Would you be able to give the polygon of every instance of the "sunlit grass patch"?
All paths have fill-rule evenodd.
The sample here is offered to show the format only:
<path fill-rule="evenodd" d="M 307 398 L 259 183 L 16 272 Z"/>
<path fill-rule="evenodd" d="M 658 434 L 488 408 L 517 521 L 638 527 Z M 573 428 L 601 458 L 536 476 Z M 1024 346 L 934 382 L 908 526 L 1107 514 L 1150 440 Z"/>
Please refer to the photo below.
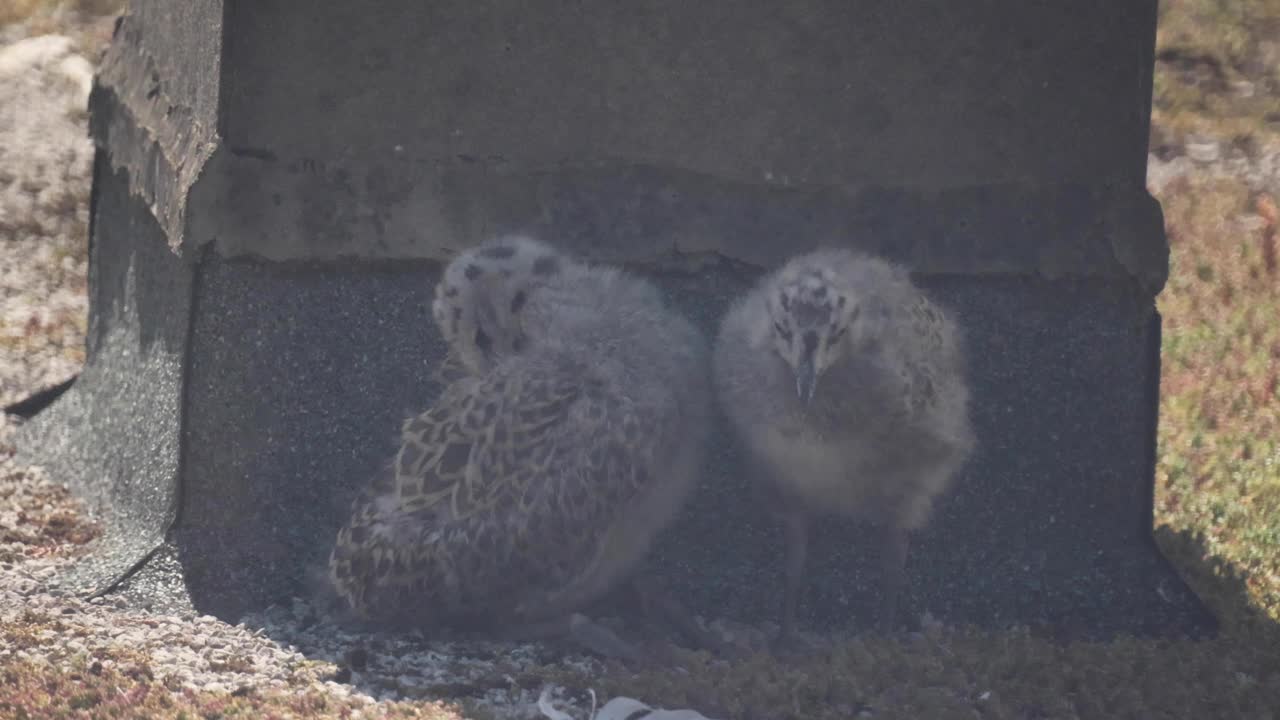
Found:
<path fill-rule="evenodd" d="M 1230 179 L 1198 180 L 1181 178 L 1161 191 L 1172 254 L 1170 281 L 1158 300 L 1165 320 L 1157 521 L 1203 534 L 1208 550 L 1238 565 L 1259 605 L 1280 620 L 1280 320 L 1280 270 L 1276 263 L 1277 219 L 1273 197 L 1252 193 L 1242 182 Z"/>
<path fill-rule="evenodd" d="M 189 719 L 328 718 L 376 717 L 433 720 L 457 720 L 463 717 L 458 711 L 438 703 L 380 703 L 373 709 L 363 702 L 334 696 L 314 687 L 291 690 L 240 689 L 230 692 L 206 692 L 176 687 L 169 679 L 155 677 L 157 671 L 140 661 L 84 658 L 72 662 L 68 668 L 53 668 L 40 663 L 24 661 L 0 664 L 0 716 L 17 720 L 42 720 L 52 718 L 183 718 Z"/>
<path fill-rule="evenodd" d="M 441 702 L 379 703 L 375 707 L 367 700 L 337 695 L 308 680 L 304 672 L 282 687 L 239 687 L 221 692 L 185 687 L 172 667 L 153 661 L 147 652 L 125 646 L 106 651 L 47 650 L 51 638 L 70 636 L 62 618 L 55 614 L 26 610 L 0 625 L 0 718 L 39 720 L 58 718 L 279 718 L 419 718 L 423 720 L 457 720 L 463 716 L 457 708 Z"/>

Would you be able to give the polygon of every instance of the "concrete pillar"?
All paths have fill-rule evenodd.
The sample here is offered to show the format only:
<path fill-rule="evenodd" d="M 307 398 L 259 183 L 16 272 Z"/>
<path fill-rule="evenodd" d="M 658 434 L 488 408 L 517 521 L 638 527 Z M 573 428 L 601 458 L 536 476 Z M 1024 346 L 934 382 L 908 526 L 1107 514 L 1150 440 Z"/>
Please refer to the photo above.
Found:
<path fill-rule="evenodd" d="M 96 146 L 89 365 L 69 394 L 27 427 L 28 451 L 111 509 L 110 542 L 70 579 L 87 590 L 109 587 L 165 542 L 174 552 L 196 607 L 229 618 L 299 590 L 299 569 L 324 557 L 351 493 L 390 457 L 401 417 L 424 407 L 438 390 L 427 376 L 443 351 L 427 309 L 441 259 L 498 231 L 527 230 L 596 259 L 627 263 L 655 276 L 710 333 L 730 299 L 764 269 L 822 243 L 849 244 L 904 262 L 965 324 L 973 352 L 974 412 L 981 448 L 912 551 L 908 610 L 949 621 L 1046 623 L 1078 635 L 1206 628 L 1211 621 L 1155 548 L 1150 533 L 1161 323 L 1153 305 L 1169 262 L 1160 209 L 1144 188 L 1156 2 L 845 0 L 583 3 L 528 9 L 488 0 L 287 3 L 276 0 L 135 1 L 118 29 L 92 97 Z M 697 611 L 747 619 L 773 618 L 781 553 L 778 529 L 749 506 L 735 445 L 721 432 L 702 488 L 652 562 Z M 816 535 L 807 622 L 864 625 L 878 586 L 867 531 L 833 520 Z"/>

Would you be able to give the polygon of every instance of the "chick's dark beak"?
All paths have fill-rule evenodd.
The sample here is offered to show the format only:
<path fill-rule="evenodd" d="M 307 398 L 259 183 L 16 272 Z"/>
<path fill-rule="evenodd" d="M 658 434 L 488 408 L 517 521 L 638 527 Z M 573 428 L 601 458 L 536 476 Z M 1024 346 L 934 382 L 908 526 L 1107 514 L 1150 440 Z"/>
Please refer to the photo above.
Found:
<path fill-rule="evenodd" d="M 813 361 L 810 357 L 801 361 L 795 372 L 796 376 L 796 388 L 798 397 L 804 405 L 809 404 L 813 395 L 816 384 L 816 373 Z"/>

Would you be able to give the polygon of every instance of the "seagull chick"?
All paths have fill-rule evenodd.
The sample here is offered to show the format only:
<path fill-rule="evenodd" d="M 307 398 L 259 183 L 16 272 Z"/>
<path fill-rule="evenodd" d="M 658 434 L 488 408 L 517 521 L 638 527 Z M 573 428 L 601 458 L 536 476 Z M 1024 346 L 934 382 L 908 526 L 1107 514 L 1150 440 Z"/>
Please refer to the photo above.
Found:
<path fill-rule="evenodd" d="M 700 471 L 711 395 L 708 344 L 691 323 L 667 308 L 659 291 L 645 280 L 614 268 L 590 266 L 529 238 L 517 236 L 496 239 L 459 255 L 448 265 L 437 289 L 432 315 L 460 368 L 433 407 L 403 424 L 402 445 L 391 471 L 355 503 L 351 519 L 340 531 L 330 559 L 330 580 L 357 616 L 407 621 L 421 627 L 471 627 L 531 639 L 566 633 L 602 654 L 632 657 L 635 651 L 579 613 L 634 575 L 654 540 L 680 510 Z"/>
<path fill-rule="evenodd" d="M 878 621 L 886 631 L 893 625 L 899 592 L 904 584 L 909 532 L 926 524 L 935 498 L 945 490 L 974 447 L 960 331 L 946 313 L 913 286 L 905 270 L 875 258 L 844 249 L 823 249 L 795 258 L 764 278 L 732 307 L 723 320 L 713 358 L 715 388 L 731 422 L 757 466 L 756 488 L 784 524 L 786 549 L 784 598 L 779 641 L 784 645 L 794 640 L 798 597 L 802 587 L 811 518 L 825 513 L 865 520 L 882 528 L 883 589 Z"/>

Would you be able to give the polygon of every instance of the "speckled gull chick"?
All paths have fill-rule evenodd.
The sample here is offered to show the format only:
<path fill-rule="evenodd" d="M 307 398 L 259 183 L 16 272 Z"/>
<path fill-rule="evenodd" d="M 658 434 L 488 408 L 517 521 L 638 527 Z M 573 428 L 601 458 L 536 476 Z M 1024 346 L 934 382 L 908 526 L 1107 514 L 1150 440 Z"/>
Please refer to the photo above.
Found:
<path fill-rule="evenodd" d="M 756 486 L 784 525 L 786 549 L 784 597 L 779 642 L 785 646 L 794 640 L 798 597 L 802 588 L 811 518 L 821 514 L 834 514 L 868 521 L 883 528 L 882 567 L 884 575 L 878 622 L 891 629 L 904 579 L 909 532 L 926 524 L 936 497 L 945 491 L 975 445 L 968 409 L 969 397 L 960 331 L 946 313 L 911 283 L 906 271 L 885 261 L 846 249 L 824 249 L 794 258 L 763 278 L 729 310 L 722 322 L 714 352 L 713 375 L 721 403 L 757 467 Z"/>
<path fill-rule="evenodd" d="M 350 520 L 340 531 L 330 559 L 330 578 L 339 595 L 359 617 L 391 619 L 424 627 L 459 626 L 527 640 L 567 633 L 598 653 L 635 659 L 636 649 L 580 614 L 589 604 L 634 577 L 650 546 L 682 506 L 700 470 L 711 401 L 707 340 L 685 319 L 667 309 L 659 292 L 649 282 L 615 268 L 591 266 L 523 236 L 494 239 L 459 255 L 447 267 L 436 291 L 432 314 L 461 370 L 431 409 L 404 422 L 401 447 L 392 469 L 356 502 Z"/>

